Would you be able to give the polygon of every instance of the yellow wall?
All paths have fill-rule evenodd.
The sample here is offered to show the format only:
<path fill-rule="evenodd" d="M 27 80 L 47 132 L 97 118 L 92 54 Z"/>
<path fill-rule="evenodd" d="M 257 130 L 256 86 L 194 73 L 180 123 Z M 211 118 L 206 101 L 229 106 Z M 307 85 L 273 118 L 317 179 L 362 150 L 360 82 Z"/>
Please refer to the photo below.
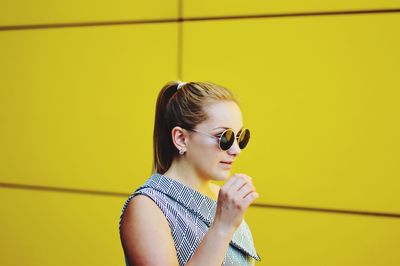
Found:
<path fill-rule="evenodd" d="M 250 174 L 261 196 L 246 214 L 262 262 L 257 265 L 291 266 L 296 265 L 400 265 L 400 163 L 399 119 L 400 81 L 400 1 L 279 1 L 177 1 L 113 1 L 63 1 L 59 3 L 45 0 L 35 3 L 28 1 L 0 1 L 0 204 L 2 212 L 0 223 L 0 265 L 125 265 L 118 232 L 119 215 L 126 197 L 149 176 L 152 161 L 152 134 L 156 96 L 162 85 L 169 80 L 209 80 L 231 88 L 240 100 L 245 125 L 252 130 L 252 141 L 242 153 L 232 171 Z"/>

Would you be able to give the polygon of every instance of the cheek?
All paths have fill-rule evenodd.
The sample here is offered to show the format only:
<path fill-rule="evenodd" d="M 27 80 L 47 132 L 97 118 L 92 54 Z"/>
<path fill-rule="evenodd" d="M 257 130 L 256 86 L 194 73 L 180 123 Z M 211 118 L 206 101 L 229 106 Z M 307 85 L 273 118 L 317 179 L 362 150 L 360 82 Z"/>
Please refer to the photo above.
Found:
<path fill-rule="evenodd" d="M 196 146 L 194 151 L 193 149 L 194 155 L 195 158 L 196 156 L 196 160 L 202 167 L 207 168 L 212 168 L 217 165 L 218 165 L 221 160 L 223 160 L 223 155 L 216 142 L 212 142 L 212 139 L 211 141 L 207 141 L 199 142 Z"/>
<path fill-rule="evenodd" d="M 221 166 L 220 161 L 224 160 L 224 156 L 223 151 L 222 151 L 218 148 L 211 148 L 208 153 L 204 155 L 203 162 L 203 167 L 208 170 L 207 171 L 211 173 L 215 173 L 215 171 L 219 171 L 222 169 Z"/>

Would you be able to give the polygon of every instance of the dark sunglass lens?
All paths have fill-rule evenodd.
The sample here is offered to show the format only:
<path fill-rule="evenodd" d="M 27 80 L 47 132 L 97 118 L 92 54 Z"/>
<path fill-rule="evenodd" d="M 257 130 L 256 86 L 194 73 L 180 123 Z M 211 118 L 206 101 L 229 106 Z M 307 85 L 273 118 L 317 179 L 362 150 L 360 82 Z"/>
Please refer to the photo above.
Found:
<path fill-rule="evenodd" d="M 220 142 L 220 146 L 222 150 L 228 150 L 232 145 L 234 141 L 234 132 L 231 130 L 227 130 L 222 134 Z"/>
<path fill-rule="evenodd" d="M 245 129 L 241 134 L 239 138 L 239 141 L 238 141 L 240 149 L 244 149 L 247 145 L 249 141 L 250 137 L 250 133 L 249 129 Z"/>

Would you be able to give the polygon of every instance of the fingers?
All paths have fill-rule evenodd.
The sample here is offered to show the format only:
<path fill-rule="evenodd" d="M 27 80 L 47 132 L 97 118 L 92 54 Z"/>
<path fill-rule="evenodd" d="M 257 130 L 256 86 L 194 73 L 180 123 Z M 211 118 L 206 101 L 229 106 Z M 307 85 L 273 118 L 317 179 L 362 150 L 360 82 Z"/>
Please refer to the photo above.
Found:
<path fill-rule="evenodd" d="M 239 199 L 241 199 L 245 197 L 249 192 L 254 191 L 255 191 L 255 187 L 253 185 L 252 180 L 247 176 L 243 175 L 238 177 L 240 178 L 239 181 L 233 186 L 234 188 L 234 192 Z"/>
<path fill-rule="evenodd" d="M 252 192 L 256 192 L 256 190 L 252 183 L 245 183 L 237 193 L 236 197 L 240 199 L 242 199 L 246 197 L 246 196 Z"/>
<path fill-rule="evenodd" d="M 235 174 L 222 186 L 219 192 L 218 199 L 217 209 L 216 220 L 221 221 L 229 226 L 233 225 L 235 229 L 239 226 L 243 218 L 244 213 L 248 207 L 255 199 L 259 197 L 252 182 L 252 178 L 244 174 Z"/>
<path fill-rule="evenodd" d="M 237 199 L 237 201 L 244 205 L 250 204 L 254 199 L 259 197 L 259 196 L 252 182 L 252 178 L 250 176 L 243 174 L 236 174 L 226 182 L 224 186 L 224 191 L 228 194 L 232 195 L 233 197 Z"/>
<path fill-rule="evenodd" d="M 246 208 L 257 198 L 259 197 L 259 194 L 257 193 L 255 188 L 252 182 L 252 178 L 251 177 L 244 174 L 238 174 L 238 181 L 231 186 L 239 189 L 236 192 L 236 196 Z"/>
<path fill-rule="evenodd" d="M 231 187 L 237 180 L 235 177 L 235 176 L 232 177 L 228 179 L 228 181 L 222 186 L 227 190 L 229 190 Z"/>
<path fill-rule="evenodd" d="M 256 198 L 259 198 L 259 194 L 256 192 L 254 191 L 249 193 L 243 198 L 245 206 L 249 206 Z"/>
<path fill-rule="evenodd" d="M 233 193 L 235 193 L 242 188 L 245 184 L 249 183 L 253 184 L 252 183 L 251 177 L 248 176 L 244 174 L 236 174 L 230 179 L 235 179 L 231 184 L 231 185 L 229 189 L 230 191 L 231 189 Z"/>
<path fill-rule="evenodd" d="M 251 181 L 252 179 L 251 177 L 244 174 L 234 174 L 224 185 L 224 186 L 226 190 L 230 190 L 230 188 L 236 184 L 236 182 L 240 181 L 241 180 L 247 180 Z M 241 185 L 243 185 L 242 183 Z M 237 184 L 236 186 L 238 186 Z"/>

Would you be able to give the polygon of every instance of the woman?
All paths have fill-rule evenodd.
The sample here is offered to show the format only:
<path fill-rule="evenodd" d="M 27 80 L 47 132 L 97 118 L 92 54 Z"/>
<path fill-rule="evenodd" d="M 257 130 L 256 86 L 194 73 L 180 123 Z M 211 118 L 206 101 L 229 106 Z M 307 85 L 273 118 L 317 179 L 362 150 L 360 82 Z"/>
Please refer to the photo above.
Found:
<path fill-rule="evenodd" d="M 170 82 L 163 87 L 157 99 L 154 132 L 154 172 L 143 185 L 138 188 L 125 202 L 120 219 L 120 235 L 127 265 L 251 265 L 260 258 L 254 247 L 251 233 L 244 219 L 244 214 L 249 205 L 259 196 L 250 177 L 244 174 L 236 174 L 229 178 L 232 164 L 249 141 L 250 130 L 243 128 L 241 111 L 232 93 L 224 87 L 208 82 Z M 210 182 L 212 180 L 228 180 L 222 187 Z"/>

